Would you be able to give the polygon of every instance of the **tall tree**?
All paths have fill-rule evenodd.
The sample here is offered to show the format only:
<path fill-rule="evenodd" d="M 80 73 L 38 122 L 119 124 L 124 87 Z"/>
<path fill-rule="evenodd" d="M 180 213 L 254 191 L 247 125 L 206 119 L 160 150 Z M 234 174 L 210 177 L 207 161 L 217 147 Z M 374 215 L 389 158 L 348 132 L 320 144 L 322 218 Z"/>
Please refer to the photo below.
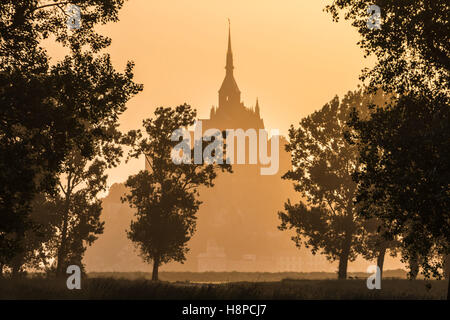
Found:
<path fill-rule="evenodd" d="M 196 115 L 196 111 L 189 106 L 185 104 L 174 108 L 157 108 L 155 112 L 155 118 L 144 120 L 143 124 L 148 137 L 144 138 L 141 133 L 136 132 L 137 139 L 130 154 L 134 157 L 145 156 L 149 169 L 130 176 L 126 182 L 129 191 L 122 200 L 129 203 L 131 207 L 136 209 L 136 220 L 131 222 L 130 229 L 127 233 L 129 238 L 139 247 L 143 259 L 148 262 L 153 261 L 153 267 L 152 280 L 158 280 L 158 270 L 161 265 L 173 261 L 183 262 L 188 249 L 187 243 L 194 233 L 196 226 L 196 213 L 201 203 L 198 199 L 200 186 L 213 187 L 213 182 L 219 171 L 231 172 L 231 166 L 224 164 L 223 155 L 218 153 L 213 155 L 221 156 L 222 161 L 212 162 L 190 163 L 186 162 L 174 163 L 171 155 L 178 142 L 171 139 L 173 133 L 177 130 L 194 125 Z M 191 145 L 187 143 L 185 151 L 191 151 Z"/>
<path fill-rule="evenodd" d="M 95 32 L 96 25 L 118 20 L 118 12 L 123 4 L 124 0 L 75 0 L 71 2 L 80 7 L 82 24 L 79 30 L 69 30 L 67 25 L 66 2 L 37 0 L 5 0 L 0 7 L 0 106 L 0 191 L 0 263 L 5 263 L 18 254 L 23 254 L 24 235 L 34 225 L 30 219 L 31 203 L 38 192 L 50 192 L 55 188 L 63 160 L 76 146 L 85 157 L 93 157 L 93 140 L 102 138 L 106 129 L 117 122 L 118 117 L 125 109 L 125 103 L 142 88 L 133 83 L 132 63 L 128 63 L 124 73 L 115 72 L 108 55 L 100 56 L 100 51 L 110 45 L 110 39 Z M 69 48 L 70 54 L 62 61 L 50 66 L 50 57 L 41 45 L 42 40 L 53 36 L 58 43 Z"/>
<path fill-rule="evenodd" d="M 12 259 L 5 264 L 9 269 L 13 278 L 17 278 L 25 274 L 27 270 L 37 271 L 44 269 L 49 258 L 51 258 L 47 249 L 43 244 L 50 240 L 52 236 L 52 232 L 51 223 L 53 216 L 51 204 L 48 202 L 45 194 L 39 193 L 33 200 L 31 205 L 32 209 L 30 216 L 31 229 L 26 230 L 23 238 L 21 240 L 21 247 L 24 249 L 18 254 L 14 255 Z"/>
<path fill-rule="evenodd" d="M 375 217 L 383 222 L 383 228 L 389 237 L 401 236 L 403 246 L 408 249 L 402 252 L 416 251 L 417 255 L 423 258 L 421 262 L 423 271 L 438 276 L 442 273 L 442 259 L 434 260 L 433 250 L 440 256 L 448 254 L 450 225 L 449 226 L 450 190 L 448 184 L 450 130 L 448 126 L 450 119 L 450 111 L 444 100 L 428 99 L 417 99 L 410 96 L 400 98 L 395 106 L 375 110 L 370 120 L 362 120 L 355 116 L 350 123 L 356 133 L 352 138 L 358 146 L 362 167 L 354 176 L 358 184 L 358 199 L 361 214 L 367 217 Z M 386 210 L 372 210 L 382 204 Z"/>
<path fill-rule="evenodd" d="M 299 192 L 306 201 L 292 206 L 289 200 L 285 205 L 286 212 L 279 212 L 281 230 L 294 229 L 298 234 L 293 239 L 299 248 L 303 242 L 306 247 L 311 247 L 314 254 L 321 250 L 330 261 L 339 260 L 338 279 L 346 279 L 348 262 L 356 258 L 355 244 L 362 231 L 361 219 L 357 216 L 353 202 L 356 188 L 356 184 L 352 179 L 353 171 L 358 164 L 358 158 L 357 149 L 348 143 L 344 136 L 344 131 L 349 129 L 346 124 L 355 105 L 362 112 L 368 112 L 368 105 L 377 100 L 379 104 L 385 99 L 381 92 L 376 95 L 365 94 L 360 90 L 355 92 L 349 92 L 340 103 L 337 96 L 320 110 L 301 120 L 298 128 L 291 127 L 289 131 L 290 142 L 285 149 L 292 154 L 292 163 L 293 169 L 284 175 L 282 179 L 288 179 L 295 182 L 295 190 Z"/>
<path fill-rule="evenodd" d="M 95 235 L 102 234 L 104 224 L 100 219 L 101 209 L 101 200 L 97 198 L 99 193 L 106 190 L 106 181 L 107 177 L 105 173 L 107 166 L 106 162 L 96 159 L 89 164 L 87 159 L 83 158 L 77 150 L 74 150 L 63 164 L 63 173 L 59 183 L 58 192 L 53 196 L 49 198 L 54 207 L 55 218 L 53 224 L 53 239 L 56 250 L 56 275 L 63 275 L 68 265 L 75 264 L 82 267 L 82 257 L 86 249 L 86 245 L 90 245 L 98 237 Z"/>
<path fill-rule="evenodd" d="M 99 193 L 106 190 L 106 174 L 107 162 L 98 158 L 91 161 L 81 156 L 79 150 L 74 149 L 64 161 L 61 175 L 59 179 L 58 186 L 54 193 L 39 194 L 33 202 L 31 218 L 32 228 L 25 233 L 23 250 L 12 258 L 11 267 L 13 276 L 28 268 L 37 270 L 40 265 L 46 267 L 47 271 L 55 271 L 58 276 L 64 275 L 67 266 L 74 263 L 83 269 L 82 258 L 87 246 L 92 244 L 97 239 L 97 235 L 102 233 L 104 224 L 100 219 L 101 209 L 101 201 L 98 197 Z M 53 261 L 53 266 L 48 264 Z"/>
<path fill-rule="evenodd" d="M 357 28 L 362 38 L 359 43 L 368 55 L 375 55 L 377 62 L 374 68 L 365 70 L 362 77 L 374 88 L 379 87 L 398 96 L 397 101 L 385 107 L 375 108 L 370 119 L 352 118 L 351 125 L 357 133 L 353 138 L 358 147 L 362 164 L 361 169 L 355 176 L 358 186 L 358 202 L 362 204 L 361 215 L 376 216 L 383 224 L 383 228 L 391 235 L 401 235 L 404 252 L 411 252 L 419 257 L 423 273 L 427 276 L 442 276 L 442 257 L 450 253 L 450 190 L 449 186 L 450 140 L 450 95 L 449 91 L 450 69 L 450 27 L 448 20 L 450 9 L 448 2 L 444 0 L 428 1 L 424 0 L 382 1 L 370 1 L 381 7 L 382 25 L 380 30 L 371 30 L 366 27 L 368 1 L 358 0 L 337 0 L 327 7 L 336 20 L 339 16 L 339 10 L 345 10 L 345 16 Z M 385 205 L 385 211 L 372 211 L 371 206 Z"/>

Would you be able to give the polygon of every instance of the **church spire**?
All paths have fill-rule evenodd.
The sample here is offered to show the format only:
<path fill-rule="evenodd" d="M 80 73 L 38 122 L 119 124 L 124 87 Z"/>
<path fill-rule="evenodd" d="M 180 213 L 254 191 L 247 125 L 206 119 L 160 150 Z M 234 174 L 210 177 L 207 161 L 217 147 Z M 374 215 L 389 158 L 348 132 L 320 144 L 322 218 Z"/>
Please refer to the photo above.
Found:
<path fill-rule="evenodd" d="M 233 62 L 233 57 L 231 43 L 231 24 L 230 19 L 228 19 L 229 23 L 229 27 L 228 44 L 227 57 L 226 66 L 225 68 L 227 72 L 228 75 L 228 73 L 232 74 L 233 72 L 234 67 Z"/>
<path fill-rule="evenodd" d="M 221 87 L 219 91 L 219 107 L 238 107 L 241 102 L 240 98 L 241 94 L 233 74 L 234 65 L 233 64 L 233 57 L 231 45 L 231 25 L 229 20 L 228 48 L 227 53 L 226 70 L 226 74 Z"/>

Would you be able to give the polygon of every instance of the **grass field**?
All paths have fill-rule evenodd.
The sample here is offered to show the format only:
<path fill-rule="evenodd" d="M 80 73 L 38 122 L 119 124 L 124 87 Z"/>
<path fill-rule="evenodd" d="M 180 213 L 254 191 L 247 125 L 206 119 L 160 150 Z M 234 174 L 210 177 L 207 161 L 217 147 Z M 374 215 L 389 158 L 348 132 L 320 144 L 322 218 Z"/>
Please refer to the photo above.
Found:
<path fill-rule="evenodd" d="M 366 288 L 366 279 L 332 280 L 284 279 L 280 281 L 268 281 L 216 283 L 198 283 L 186 281 L 167 282 L 169 281 L 153 282 L 144 278 L 128 279 L 117 277 L 91 277 L 82 280 L 81 290 L 68 290 L 64 279 L 59 280 L 38 278 L 14 280 L 0 279 L 0 299 L 191 299 L 195 300 L 210 299 L 331 299 L 335 300 L 348 299 L 446 299 L 447 281 L 426 280 L 384 279 L 380 290 L 370 290 Z"/>
<path fill-rule="evenodd" d="M 269 272 L 167 272 L 161 271 L 159 275 L 160 280 L 172 282 L 182 281 L 210 283 L 231 282 L 276 282 L 285 279 L 310 280 L 322 280 L 337 279 L 337 273 L 327 272 L 277 272 L 273 273 Z M 151 273 L 145 272 L 93 272 L 88 275 L 93 278 L 108 278 L 133 280 L 140 279 L 151 279 Z M 407 279 L 407 272 L 401 269 L 395 270 L 386 270 L 383 274 L 385 278 Z M 350 279 L 366 279 L 369 274 L 361 272 L 357 273 L 351 272 L 347 274 Z"/>

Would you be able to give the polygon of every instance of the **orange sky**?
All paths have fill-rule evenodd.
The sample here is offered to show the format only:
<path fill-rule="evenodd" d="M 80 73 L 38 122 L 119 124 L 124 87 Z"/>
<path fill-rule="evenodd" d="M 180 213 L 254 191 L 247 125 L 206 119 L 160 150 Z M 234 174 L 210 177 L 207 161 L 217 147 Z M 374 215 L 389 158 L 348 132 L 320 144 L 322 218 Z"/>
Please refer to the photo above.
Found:
<path fill-rule="evenodd" d="M 210 106 L 218 104 L 217 93 L 223 79 L 227 44 L 227 18 L 231 18 L 232 40 L 236 80 L 242 93 L 242 98 L 247 106 L 254 106 L 256 98 L 259 97 L 261 113 L 267 128 L 277 128 L 284 135 L 291 123 L 297 124 L 301 118 L 320 108 L 336 94 L 342 96 L 345 92 L 356 88 L 361 68 L 370 65 L 363 57 L 363 52 L 356 44 L 359 38 L 356 30 L 343 20 L 339 23 L 332 22 L 331 16 L 322 11 L 328 1 L 318 0 L 157 0 L 129 0 L 120 13 L 120 22 L 99 28 L 101 32 L 113 38 L 112 46 L 108 48 L 116 68 L 122 71 L 128 59 L 136 62 L 135 81 L 144 84 L 144 91 L 130 101 L 126 112 L 121 118 L 122 130 L 141 128 L 142 119 L 150 117 L 157 106 L 175 106 L 185 102 L 196 108 L 200 118 L 209 117 Z M 127 176 L 143 168 L 144 162 L 136 160 L 109 171 L 109 184 L 126 180 Z M 49 44 L 49 53 L 58 56 L 61 51 Z"/>

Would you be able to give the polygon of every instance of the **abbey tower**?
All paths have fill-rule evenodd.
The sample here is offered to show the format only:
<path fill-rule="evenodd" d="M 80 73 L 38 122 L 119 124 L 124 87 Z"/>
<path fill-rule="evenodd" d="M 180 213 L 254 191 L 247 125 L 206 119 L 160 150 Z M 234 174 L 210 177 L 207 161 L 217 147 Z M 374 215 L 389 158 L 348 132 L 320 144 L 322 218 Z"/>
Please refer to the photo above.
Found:
<path fill-rule="evenodd" d="M 219 91 L 218 107 L 211 107 L 210 119 L 202 119 L 203 125 L 205 129 L 214 128 L 221 130 L 239 128 L 246 130 L 250 128 L 257 130 L 264 129 L 264 123 L 260 116 L 260 109 L 258 100 L 254 109 L 247 108 L 241 100 L 241 93 L 234 76 L 234 68 L 233 55 L 231 41 L 231 31 L 229 28 L 228 41 L 228 48 L 226 58 L 225 77 Z"/>

